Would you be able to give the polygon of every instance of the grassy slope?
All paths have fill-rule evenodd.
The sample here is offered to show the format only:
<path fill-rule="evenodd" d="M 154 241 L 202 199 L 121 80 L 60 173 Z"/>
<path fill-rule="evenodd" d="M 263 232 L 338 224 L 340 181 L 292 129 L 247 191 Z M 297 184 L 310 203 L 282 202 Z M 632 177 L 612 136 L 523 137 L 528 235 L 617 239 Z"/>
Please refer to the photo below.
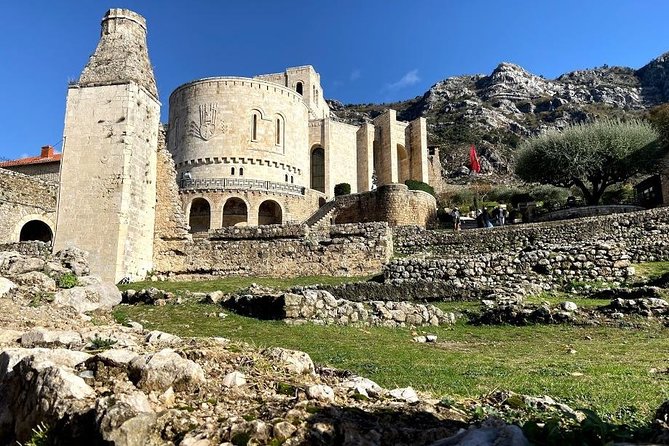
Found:
<path fill-rule="evenodd" d="M 633 406 L 646 416 L 669 396 L 669 376 L 664 373 L 651 373 L 651 369 L 667 371 L 667 329 L 654 325 L 645 325 L 637 329 L 624 329 L 608 327 L 538 326 L 527 327 L 493 326 L 475 327 L 460 323 L 453 327 L 430 328 L 428 332 L 438 334 L 438 344 L 416 344 L 411 341 L 413 334 L 409 329 L 363 328 L 307 325 L 293 326 L 277 321 L 261 321 L 232 314 L 224 319 L 207 315 L 221 311 L 216 305 L 189 304 L 180 306 L 153 307 L 149 306 L 118 307 L 116 314 L 119 319 L 131 319 L 141 322 L 149 329 L 159 329 L 184 336 L 221 336 L 261 346 L 279 346 L 307 351 L 317 363 L 351 370 L 369 377 L 387 387 L 410 385 L 418 389 L 433 391 L 437 396 L 462 397 L 475 397 L 497 389 L 506 389 L 533 395 L 550 394 L 576 407 L 588 407 L 612 416 L 622 408 Z"/>

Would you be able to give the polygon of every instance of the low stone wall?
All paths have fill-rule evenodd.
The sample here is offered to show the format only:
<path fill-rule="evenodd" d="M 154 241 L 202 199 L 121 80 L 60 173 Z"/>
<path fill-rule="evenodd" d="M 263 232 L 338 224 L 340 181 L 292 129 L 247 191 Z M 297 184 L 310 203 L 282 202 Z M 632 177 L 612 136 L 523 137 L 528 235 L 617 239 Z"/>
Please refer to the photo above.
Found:
<path fill-rule="evenodd" d="M 316 275 L 350 276 L 380 273 L 384 264 L 389 260 L 392 254 L 392 233 L 386 223 L 364 223 L 359 224 L 334 225 L 325 230 L 311 230 L 305 226 L 267 226 L 240 228 L 236 227 L 223 228 L 210 233 L 207 239 L 181 240 L 164 240 L 154 247 L 154 268 L 157 273 L 169 276 L 207 274 L 232 276 L 290 277 Z"/>
<path fill-rule="evenodd" d="M 52 251 L 51 245 L 47 243 L 36 241 L 31 241 L 29 242 L 21 242 L 0 244 L 0 252 L 7 252 L 11 251 L 19 253 L 26 256 L 42 258 L 46 258 L 51 255 Z"/>
<path fill-rule="evenodd" d="M 456 232 L 426 230 L 416 227 L 394 228 L 393 235 L 395 252 L 406 255 L 427 253 L 432 256 L 440 258 L 458 258 L 464 255 L 495 253 L 499 257 L 509 257 L 525 249 L 533 249 L 540 243 L 545 247 L 576 246 L 587 243 L 617 244 L 634 262 L 669 260 L 669 207 L 631 213 L 551 222 L 527 224 Z"/>
<path fill-rule="evenodd" d="M 483 298 L 494 292 L 490 287 L 466 288 L 452 281 L 446 280 L 431 279 L 418 281 L 395 280 L 381 283 L 375 282 L 362 282 L 337 285 L 318 285 L 318 289 L 330 292 L 334 297 L 354 302 L 383 301 L 392 301 L 397 302 L 408 301 L 429 302 L 475 300 Z"/>
<path fill-rule="evenodd" d="M 549 289 L 575 281 L 623 281 L 634 273 L 629 257 L 624 249 L 615 244 L 593 243 L 586 243 L 578 245 L 538 246 L 534 249 L 521 250 L 509 255 L 500 255 L 496 253 L 465 255 L 458 257 L 435 259 L 398 259 L 390 262 L 385 266 L 384 275 L 387 280 L 413 283 L 417 281 L 445 281 L 453 288 L 467 295 L 482 290 L 508 291 L 516 286 L 520 289 L 529 287 Z"/>
<path fill-rule="evenodd" d="M 262 289 L 252 289 L 247 293 L 241 293 L 225 301 L 222 305 L 238 313 L 258 318 L 283 320 L 288 323 L 295 324 L 310 322 L 316 324 L 363 325 L 386 326 L 390 327 L 431 325 L 435 326 L 455 323 L 455 316 L 451 313 L 446 313 L 431 305 L 402 302 L 377 301 L 357 302 L 336 298 L 326 291 L 318 289 L 306 289 L 296 292 L 276 293 Z"/>

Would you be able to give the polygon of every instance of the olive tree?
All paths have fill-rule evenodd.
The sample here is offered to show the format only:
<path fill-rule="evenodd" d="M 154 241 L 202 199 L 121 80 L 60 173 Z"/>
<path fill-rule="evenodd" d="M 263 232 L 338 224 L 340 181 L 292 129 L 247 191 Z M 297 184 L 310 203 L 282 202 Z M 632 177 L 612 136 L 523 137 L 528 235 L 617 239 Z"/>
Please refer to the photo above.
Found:
<path fill-rule="evenodd" d="M 598 204 L 604 192 L 609 186 L 625 180 L 636 174 L 653 171 L 657 166 L 666 149 L 658 141 L 659 135 L 650 124 L 635 120 L 629 121 L 605 120 L 584 124 L 572 125 L 561 131 L 551 131 L 525 141 L 522 145 L 517 156 L 515 171 L 522 180 L 566 187 L 575 186 L 581 190 L 587 204 L 593 205 Z"/>

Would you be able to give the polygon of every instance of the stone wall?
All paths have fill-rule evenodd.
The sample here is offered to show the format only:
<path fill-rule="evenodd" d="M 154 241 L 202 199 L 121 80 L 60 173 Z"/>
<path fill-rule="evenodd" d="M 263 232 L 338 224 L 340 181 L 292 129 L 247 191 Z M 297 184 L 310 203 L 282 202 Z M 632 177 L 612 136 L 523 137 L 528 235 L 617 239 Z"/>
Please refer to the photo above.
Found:
<path fill-rule="evenodd" d="M 375 190 L 358 194 L 352 194 L 336 198 L 336 212 L 335 223 L 382 221 L 388 222 L 390 226 L 417 225 L 424 227 L 432 225 L 436 218 L 436 199 L 431 195 L 422 191 L 409 190 L 406 185 L 395 184 L 382 186 Z"/>
<path fill-rule="evenodd" d="M 249 293 L 241 293 L 225 301 L 223 305 L 238 313 L 258 318 L 283 320 L 288 323 L 297 324 L 308 322 L 319 324 L 357 325 L 370 326 L 368 325 L 393 327 L 400 326 L 415 326 L 430 325 L 435 326 L 454 323 L 456 317 L 451 313 L 446 313 L 431 305 L 403 302 L 382 301 L 378 300 L 359 302 L 336 298 L 327 291 L 316 289 L 307 289 L 283 293 L 276 293 L 269 290 L 251 289 Z"/>
<path fill-rule="evenodd" d="M 536 242 L 533 248 L 527 247 L 512 253 L 491 253 L 463 254 L 437 259 L 395 259 L 386 265 L 384 274 L 387 281 L 444 281 L 450 285 L 453 291 L 469 296 L 487 292 L 550 289 L 576 281 L 623 281 L 635 272 L 625 249 L 616 244 L 594 243 L 585 243 L 574 245 L 550 245 Z"/>
<path fill-rule="evenodd" d="M 456 258 L 470 254 L 495 254 L 501 257 L 512 255 L 524 249 L 531 248 L 540 244 L 557 246 L 604 243 L 620 245 L 633 262 L 639 262 L 657 260 L 669 260 L 669 208 L 659 208 L 639 212 L 559 221 L 470 230 L 458 232 L 425 230 L 417 227 L 402 227 L 394 229 L 394 245 L 396 253 L 407 255 L 422 253 L 441 258 Z"/>
<path fill-rule="evenodd" d="M 26 223 L 37 220 L 47 224 L 53 233 L 55 229 L 56 203 L 58 188 L 56 183 L 43 181 L 36 178 L 0 168 L 0 243 L 18 242 L 21 230 Z"/>
<path fill-rule="evenodd" d="M 26 256 L 42 258 L 46 258 L 50 256 L 52 252 L 51 245 L 47 243 L 36 241 L 28 241 L 24 242 L 4 243 L 0 244 L 0 252 L 16 252 Z"/>
<path fill-rule="evenodd" d="M 191 240 L 163 240 L 155 249 L 154 270 L 160 274 L 185 275 L 212 274 L 222 276 L 247 276 L 290 277 L 314 275 L 351 276 L 379 273 L 392 254 L 392 235 L 387 223 L 333 225 L 326 231 L 313 231 L 306 226 L 294 225 L 290 226 L 228 227 L 209 232 L 208 237 Z"/>

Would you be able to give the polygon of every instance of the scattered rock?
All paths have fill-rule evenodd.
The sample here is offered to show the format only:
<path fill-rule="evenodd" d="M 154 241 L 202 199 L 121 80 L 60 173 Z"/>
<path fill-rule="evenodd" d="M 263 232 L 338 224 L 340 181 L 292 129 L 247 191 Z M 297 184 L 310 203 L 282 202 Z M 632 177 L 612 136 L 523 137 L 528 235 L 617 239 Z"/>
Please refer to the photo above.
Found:
<path fill-rule="evenodd" d="M 114 284 L 106 283 L 101 284 L 90 285 L 83 287 L 76 287 L 58 291 L 54 296 L 54 304 L 73 308 L 80 313 L 94 311 L 99 309 L 104 310 L 110 310 L 115 306 L 121 303 L 121 293 Z"/>
<path fill-rule="evenodd" d="M 400 400 L 404 401 L 408 403 L 415 403 L 419 401 L 419 398 L 417 394 L 414 389 L 410 387 L 400 388 L 394 389 L 389 391 L 389 395 L 394 398 Z"/>
<path fill-rule="evenodd" d="M 204 373 L 201 367 L 193 361 L 183 358 L 170 349 L 164 349 L 159 352 L 152 354 L 139 356 L 131 361 L 129 365 L 129 379 L 142 390 L 163 392 L 171 386 L 176 391 L 186 391 L 196 388 L 205 381 Z"/>
<path fill-rule="evenodd" d="M 315 374 L 315 367 L 309 355 L 304 352 L 275 347 L 265 350 L 264 353 L 268 358 L 275 360 L 291 372 L 298 374 L 303 374 L 307 373 L 311 374 Z"/>
<path fill-rule="evenodd" d="M 222 384 L 226 387 L 238 387 L 242 386 L 246 384 L 246 378 L 244 374 L 238 371 L 234 371 L 226 375 L 223 379 Z"/>

